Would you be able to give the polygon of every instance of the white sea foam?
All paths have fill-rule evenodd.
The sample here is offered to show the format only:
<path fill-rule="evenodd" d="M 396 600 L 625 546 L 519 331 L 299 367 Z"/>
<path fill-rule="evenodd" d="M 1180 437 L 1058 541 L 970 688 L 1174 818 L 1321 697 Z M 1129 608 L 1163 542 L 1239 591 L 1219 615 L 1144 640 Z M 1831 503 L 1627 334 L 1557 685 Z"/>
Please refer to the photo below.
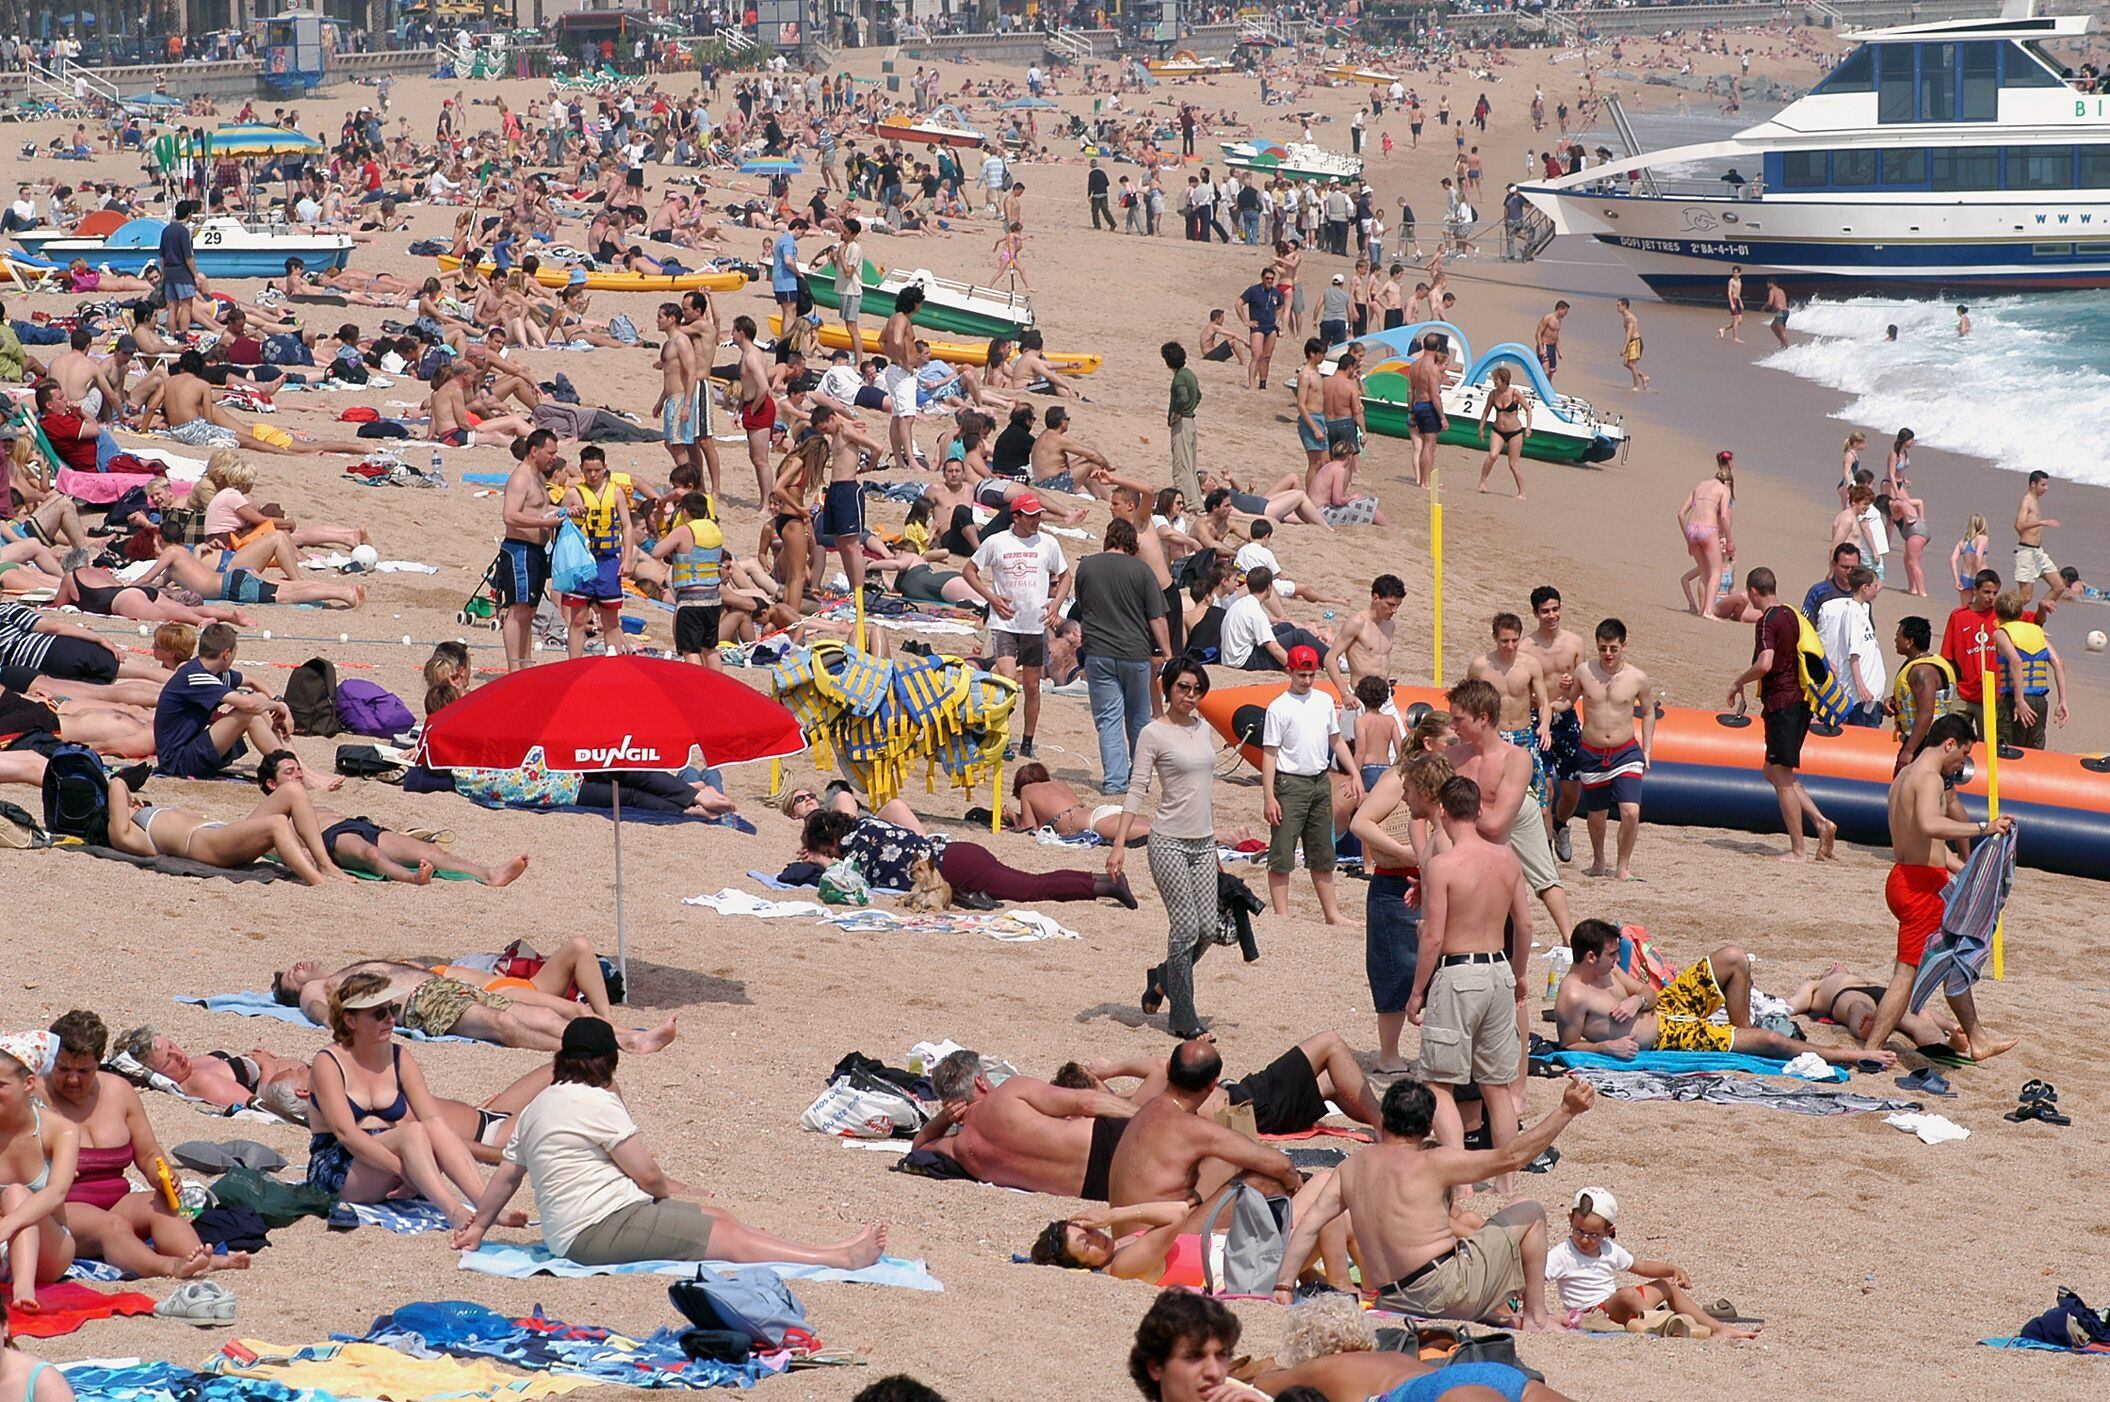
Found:
<path fill-rule="evenodd" d="M 1908 426 L 1925 445 L 1976 455 L 2012 471 L 2046 470 L 2063 479 L 2110 486 L 2110 457 L 2102 449 L 2098 426 L 2110 421 L 2110 352 L 2104 329 L 2110 295 L 2088 293 L 2036 298 L 2006 298 L 1970 303 L 1972 335 L 1958 338 L 1955 305 L 1861 299 L 1839 302 L 1816 301 L 1795 311 L 1790 330 L 1810 336 L 1760 362 L 1852 396 L 1834 416 L 1864 428 L 1878 441 Z M 1897 342 L 1885 340 L 1889 325 L 1897 326 Z"/>

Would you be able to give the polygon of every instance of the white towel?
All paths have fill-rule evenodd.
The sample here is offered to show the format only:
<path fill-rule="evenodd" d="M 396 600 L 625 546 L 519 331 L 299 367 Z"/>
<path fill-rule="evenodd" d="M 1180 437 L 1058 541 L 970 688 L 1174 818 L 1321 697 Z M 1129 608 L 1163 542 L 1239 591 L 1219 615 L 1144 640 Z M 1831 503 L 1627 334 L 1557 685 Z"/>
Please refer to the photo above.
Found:
<path fill-rule="evenodd" d="M 719 891 L 685 898 L 683 904 L 707 908 L 726 915 L 737 915 L 768 919 L 825 915 L 829 912 L 825 906 L 809 901 L 773 901 L 731 887 Z"/>
<path fill-rule="evenodd" d="M 1814 1052 L 1805 1052 L 1788 1061 L 1783 1068 L 1783 1074 L 1807 1080 L 1828 1081 L 1835 1079 L 1835 1074 L 1830 1064 Z"/>
<path fill-rule="evenodd" d="M 1924 1143 L 1930 1145 L 1969 1138 L 1969 1130 L 1938 1114 L 1913 1112 L 1891 1114 L 1885 1117 L 1885 1123 L 1914 1134 Z"/>

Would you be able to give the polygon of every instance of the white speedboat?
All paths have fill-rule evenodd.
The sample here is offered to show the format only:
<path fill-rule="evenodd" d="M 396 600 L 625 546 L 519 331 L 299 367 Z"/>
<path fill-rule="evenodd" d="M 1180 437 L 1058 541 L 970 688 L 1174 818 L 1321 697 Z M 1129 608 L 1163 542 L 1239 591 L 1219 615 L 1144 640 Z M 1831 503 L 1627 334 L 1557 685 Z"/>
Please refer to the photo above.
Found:
<path fill-rule="evenodd" d="M 1931 297 L 1970 292 L 2026 292 L 2110 286 L 2110 95 L 2070 81 L 2059 58 L 2101 27 L 2102 12 L 2039 18 L 2032 0 L 2010 0 L 2002 18 L 1916 25 L 1873 31 L 1803 98 L 1731 139 L 1661 150 L 1521 188 L 1561 233 L 1582 234 L 1606 245 L 1667 300 L 1720 302 L 1731 267 L 1742 267 L 1748 304 L 1763 305 L 1763 279 L 1776 276 L 1791 295 L 1870 292 Z"/>
<path fill-rule="evenodd" d="M 1314 144 L 1277 142 L 1255 138 L 1246 142 L 1219 142 L 1226 164 L 1235 169 L 1248 170 L 1295 180 L 1321 183 L 1332 180 L 1355 180 L 1362 175 L 1363 163 L 1359 157 L 1332 152 Z"/>
<path fill-rule="evenodd" d="M 266 278 L 283 276 L 288 257 L 300 257 L 311 272 L 345 268 L 354 242 L 348 234 L 300 232 L 281 224 L 247 224 L 230 216 L 205 219 L 193 231 L 194 259 L 199 272 L 209 278 Z M 159 243 L 166 221 L 146 217 L 131 219 L 106 236 L 85 236 L 63 229 L 24 230 L 14 236 L 29 258 L 25 262 L 63 267 L 76 258 L 85 258 L 91 267 L 136 275 L 159 261 Z"/>

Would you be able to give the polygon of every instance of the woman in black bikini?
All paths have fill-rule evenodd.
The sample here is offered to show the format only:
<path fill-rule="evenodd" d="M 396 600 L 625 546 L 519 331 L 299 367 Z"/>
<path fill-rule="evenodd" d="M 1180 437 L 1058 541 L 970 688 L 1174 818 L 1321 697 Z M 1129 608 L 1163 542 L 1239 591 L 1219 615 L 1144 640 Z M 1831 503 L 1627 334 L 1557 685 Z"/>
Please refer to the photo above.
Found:
<path fill-rule="evenodd" d="M 1493 369 L 1494 388 L 1489 393 L 1481 417 L 1482 437 L 1488 444 L 1488 452 L 1481 468 L 1479 490 L 1485 493 L 1496 463 L 1506 455 L 1517 489 L 1517 500 L 1523 500 L 1525 495 L 1520 466 L 1523 445 L 1528 436 L 1532 413 L 1532 401 L 1513 385 L 1511 369 L 1505 365 Z"/>
<path fill-rule="evenodd" d="M 144 622 L 179 622 L 199 626 L 218 621 L 251 627 L 251 619 L 239 610 L 225 605 L 209 604 L 194 609 L 181 603 L 158 588 L 126 584 L 101 568 L 83 567 L 66 572 L 53 601 L 56 606 L 75 605 L 81 612 Z"/>

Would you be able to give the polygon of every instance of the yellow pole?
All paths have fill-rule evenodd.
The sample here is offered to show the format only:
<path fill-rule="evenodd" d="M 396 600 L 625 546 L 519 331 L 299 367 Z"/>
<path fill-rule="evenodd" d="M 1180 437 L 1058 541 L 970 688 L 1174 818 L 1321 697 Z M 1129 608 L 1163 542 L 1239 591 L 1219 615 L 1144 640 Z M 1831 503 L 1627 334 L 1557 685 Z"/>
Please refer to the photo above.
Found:
<path fill-rule="evenodd" d="M 1002 751 L 998 750 L 998 756 L 992 767 L 992 795 L 990 807 L 990 830 L 993 835 L 1001 833 L 1002 785 L 1003 766 Z"/>
<path fill-rule="evenodd" d="M 865 600 L 861 589 L 854 590 L 855 598 L 854 604 L 855 614 L 855 648 L 861 652 L 865 651 Z"/>
<path fill-rule="evenodd" d="M 1988 823 L 2000 817 L 1998 779 L 2000 745 L 1997 728 L 1994 673 L 1987 667 L 1982 673 L 1982 721 L 1987 749 Z M 1992 942 L 1991 959 L 1992 976 L 1996 981 L 2004 980 L 2004 913 L 1997 921 Z"/>
<path fill-rule="evenodd" d="M 1430 546 L 1433 570 L 1432 641 L 1432 685 L 1440 690 L 1444 686 L 1443 649 L 1443 512 L 1437 493 L 1437 475 L 1432 471 L 1430 486 Z"/>
<path fill-rule="evenodd" d="M 770 762 L 770 773 L 769 796 L 772 800 L 777 798 L 782 792 L 782 773 L 781 760 L 773 757 Z"/>

